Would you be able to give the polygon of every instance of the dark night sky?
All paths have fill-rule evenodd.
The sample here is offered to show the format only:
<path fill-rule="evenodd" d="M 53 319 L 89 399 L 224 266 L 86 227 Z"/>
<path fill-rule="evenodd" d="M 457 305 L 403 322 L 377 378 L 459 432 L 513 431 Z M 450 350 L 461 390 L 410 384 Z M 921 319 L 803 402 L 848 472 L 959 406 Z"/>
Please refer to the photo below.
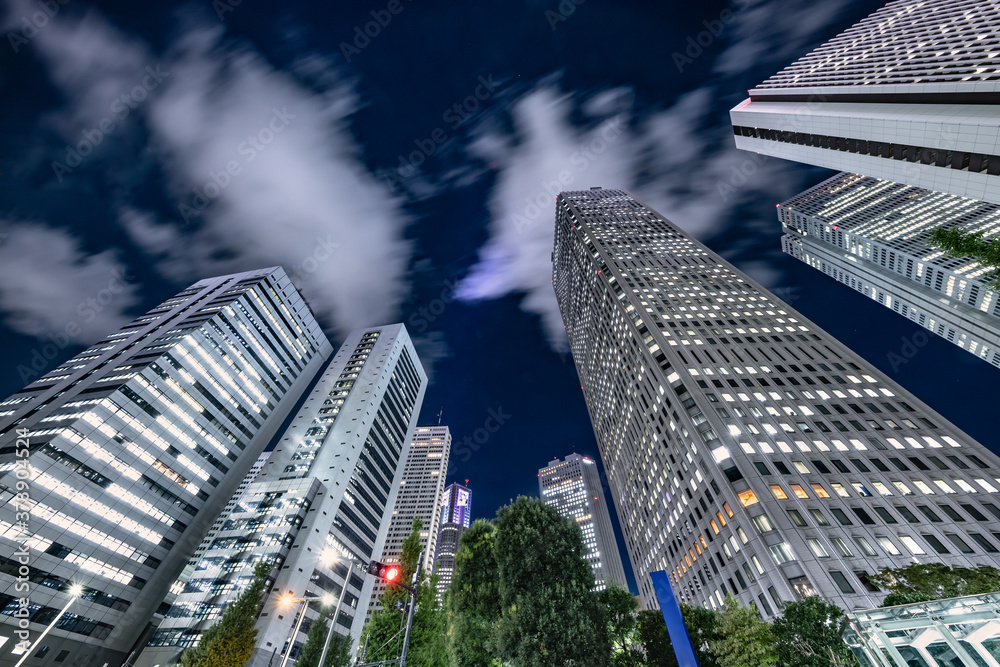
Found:
<path fill-rule="evenodd" d="M 470 479 L 475 517 L 492 517 L 499 506 L 520 494 L 537 495 L 537 468 L 572 451 L 600 458 L 550 290 L 552 184 L 568 174 L 569 188 L 626 187 L 782 297 L 984 444 L 998 451 L 989 418 L 996 370 L 935 336 L 903 365 L 891 363 L 916 325 L 781 253 L 774 204 L 828 176 L 830 172 L 773 159 L 757 163 L 733 147 L 727 113 L 753 85 L 884 4 L 874 1 L 773 0 L 692 3 L 511 0 L 464 3 L 413 0 L 358 2 L 343 8 L 312 2 L 225 1 L 65 4 L 36 31 L 23 27 L 38 16 L 38 3 L 0 0 L 5 35 L 0 53 L 0 396 L 19 390 L 33 359 L 46 370 L 200 277 L 277 264 L 290 268 L 336 344 L 353 327 L 400 321 L 406 323 L 432 376 L 420 421 L 433 424 L 440 409 L 456 440 L 450 481 Z M 485 424 L 491 409 L 505 415 L 503 425 L 475 452 L 460 443 Z M 118 270 L 128 283 L 97 311 L 81 306 L 111 285 Z M 52 166 L 89 137 L 97 145 L 67 172 Z M 83 330 L 56 354 L 44 345 L 72 322 Z M 342 47 L 379 17 L 385 24 L 354 48 Z M 212 175 L 223 186 L 193 215 L 197 192 L 209 193 Z M 253 150 L 244 141 L 255 134 L 264 144 Z M 232 162 L 236 175 L 219 176 Z"/>

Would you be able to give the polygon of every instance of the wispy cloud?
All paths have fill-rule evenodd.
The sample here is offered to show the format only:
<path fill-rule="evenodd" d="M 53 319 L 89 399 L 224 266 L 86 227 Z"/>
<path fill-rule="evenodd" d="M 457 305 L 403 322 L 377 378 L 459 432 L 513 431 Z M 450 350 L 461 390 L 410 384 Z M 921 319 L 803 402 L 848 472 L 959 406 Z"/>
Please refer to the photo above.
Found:
<path fill-rule="evenodd" d="M 469 150 L 498 169 L 490 201 L 490 238 L 480 252 L 479 260 L 460 287 L 459 297 L 468 301 L 497 298 L 510 293 L 523 293 L 522 310 L 539 315 L 551 345 L 562 351 L 568 343 L 551 285 L 551 254 L 554 230 L 554 194 L 561 190 L 623 187 L 702 241 L 722 232 L 737 219 L 747 232 L 761 223 L 756 219 L 738 220 L 737 211 L 751 203 L 782 200 L 803 184 L 796 164 L 736 151 L 726 111 L 718 102 L 740 92 L 726 82 L 749 67 L 787 57 L 806 43 L 845 6 L 840 1 L 822 9 L 797 1 L 791 11 L 786 3 L 760 2 L 742 11 L 727 37 L 731 40 L 714 64 L 715 78 L 678 98 L 672 106 L 650 113 L 635 112 L 629 107 L 633 97 L 628 89 L 616 88 L 583 94 L 562 91 L 557 80 L 543 81 L 511 107 L 509 122 L 491 119 Z M 781 280 L 777 273 L 754 264 L 753 273 L 771 283 Z M 585 127 L 572 122 L 578 111 L 592 120 Z M 767 51 L 765 44 L 785 44 L 779 55 Z M 773 209 L 763 208 L 760 217 L 770 216 Z"/>
<path fill-rule="evenodd" d="M 78 240 L 65 231 L 34 222 L 0 220 L 0 311 L 7 326 L 23 334 L 38 337 L 59 335 L 80 343 L 92 343 L 128 322 L 132 318 L 125 313 L 138 302 L 136 288 L 114 252 L 106 251 L 95 254 L 87 254 Z"/>
<path fill-rule="evenodd" d="M 247 44 L 226 40 L 222 28 L 184 18 L 179 38 L 158 55 L 142 41 L 122 32 L 93 10 L 81 18 L 58 17 L 32 41 L 69 104 L 51 120 L 70 136 L 104 117 L 114 100 L 140 86 L 149 66 L 159 67 L 164 76 L 132 111 L 148 127 L 152 158 L 165 175 L 173 209 L 145 210 L 133 204 L 127 191 L 122 194 L 119 221 L 135 243 L 153 258 L 162 274 L 180 285 L 202 276 L 280 264 L 295 278 L 318 316 L 337 332 L 392 320 L 406 291 L 405 272 L 412 248 L 402 235 L 409 220 L 402 210 L 402 202 L 366 170 L 347 122 L 358 105 L 355 93 L 329 60 L 316 56 L 301 58 L 289 72 L 278 69 Z"/>

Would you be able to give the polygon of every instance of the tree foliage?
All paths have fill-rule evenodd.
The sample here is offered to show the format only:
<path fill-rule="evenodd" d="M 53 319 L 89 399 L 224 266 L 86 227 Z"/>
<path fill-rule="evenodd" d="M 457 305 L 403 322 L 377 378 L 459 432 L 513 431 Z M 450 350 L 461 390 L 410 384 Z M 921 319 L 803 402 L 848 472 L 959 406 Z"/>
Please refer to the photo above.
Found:
<path fill-rule="evenodd" d="M 775 638 L 770 625 L 759 618 L 754 609 L 740 606 L 735 598 L 730 595 L 725 600 L 722 611 L 718 613 L 718 638 L 709 642 L 710 649 L 720 667 L 772 667 L 778 663 L 778 656 Z"/>
<path fill-rule="evenodd" d="M 637 613 L 637 636 L 644 654 L 646 667 L 678 667 L 678 665 L 662 612 L 655 610 L 642 610 Z M 703 667 L 707 667 L 706 663 L 702 662 Z"/>
<path fill-rule="evenodd" d="M 415 667 L 446 667 L 445 631 L 445 621 L 443 611 L 437 599 L 436 583 L 437 579 L 424 572 L 418 585 L 417 603 L 406 664 Z M 396 659 L 400 655 L 405 629 L 407 606 L 409 595 L 408 590 L 390 583 L 380 598 L 381 609 L 372 614 L 362 633 L 361 644 L 368 643 L 368 648 L 365 658 L 367 662 Z M 417 569 L 421 553 L 420 532 L 423 523 L 419 518 L 415 518 L 409 535 L 402 545 L 399 581 L 408 585 Z"/>
<path fill-rule="evenodd" d="M 953 257 L 968 257 L 976 260 L 986 266 L 996 269 L 1000 269 L 1000 242 L 996 239 L 984 240 L 984 232 L 970 232 L 957 228 L 935 228 L 930 235 L 930 243 Z M 1000 273 L 994 271 L 985 278 L 988 283 L 995 288 L 1000 288 Z"/>
<path fill-rule="evenodd" d="M 885 568 L 871 577 L 871 581 L 877 586 L 894 594 L 921 595 L 923 599 L 895 597 L 890 601 L 894 604 L 905 604 L 894 600 L 911 599 L 915 602 L 969 595 L 978 595 L 1000 591 L 1000 569 L 988 566 L 973 568 L 953 568 L 941 563 L 914 563 L 901 568 Z M 884 601 L 882 606 L 892 606 Z"/>
<path fill-rule="evenodd" d="M 597 594 L 598 599 L 605 618 L 611 654 L 609 664 L 613 667 L 642 667 L 646 664 L 642 650 L 639 646 L 637 609 L 638 603 L 632 594 L 612 583 Z"/>
<path fill-rule="evenodd" d="M 826 602 L 818 596 L 811 596 L 802 600 L 785 603 L 782 615 L 773 622 L 772 627 L 777 644 L 778 657 L 782 665 L 800 667 L 856 667 L 858 663 L 841 637 L 848 621 L 840 608 Z"/>
<path fill-rule="evenodd" d="M 462 535 L 456 557 L 452 581 L 445 598 L 447 617 L 447 644 L 451 665 L 455 667 L 488 667 L 496 663 L 486 645 L 495 623 L 499 620 L 501 613 L 497 576 L 497 564 L 493 549 L 496 531 L 495 525 L 481 519 L 475 521 Z"/>
<path fill-rule="evenodd" d="M 267 578 L 273 566 L 269 561 L 261 561 L 254 568 L 254 578 L 245 590 L 227 607 L 219 620 L 203 634 L 198 644 L 183 653 L 181 659 L 183 667 L 243 667 L 251 656 L 255 647 L 258 632 L 255 626 L 260 609 Z"/>
<path fill-rule="evenodd" d="M 327 607 L 322 610 L 319 617 L 312 623 L 307 634 L 307 640 L 302 648 L 296 661 L 296 667 L 318 667 L 322 652 L 327 639 L 327 633 L 331 631 L 327 623 L 333 611 L 333 607 Z M 335 633 L 330 639 L 330 644 L 323 667 L 347 667 L 350 659 L 350 638 Z"/>
<path fill-rule="evenodd" d="M 721 638 L 719 627 L 719 614 L 712 610 L 682 603 L 680 606 L 684 623 L 696 652 L 696 656 L 701 667 L 718 667 L 719 663 L 711 649 L 711 645 Z"/>
<path fill-rule="evenodd" d="M 497 565 L 498 588 L 502 614 L 494 629 L 489 645 L 504 664 L 513 667 L 561 667 L 565 665 L 601 665 L 607 662 L 608 645 L 603 617 L 596 597 L 593 593 L 594 581 L 592 569 L 585 559 L 586 552 L 582 532 L 577 523 L 561 516 L 557 510 L 533 498 L 519 497 L 515 502 L 500 509 L 497 514 L 494 547 Z"/>

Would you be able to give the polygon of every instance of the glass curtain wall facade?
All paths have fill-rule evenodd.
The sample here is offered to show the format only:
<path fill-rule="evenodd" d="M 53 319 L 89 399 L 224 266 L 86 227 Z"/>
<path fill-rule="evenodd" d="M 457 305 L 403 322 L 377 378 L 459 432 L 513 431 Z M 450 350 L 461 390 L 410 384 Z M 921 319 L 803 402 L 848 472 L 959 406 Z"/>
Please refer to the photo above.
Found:
<path fill-rule="evenodd" d="M 993 365 L 1000 366 L 1000 302 L 992 285 L 994 271 L 970 258 L 953 258 L 930 246 L 930 234 L 935 228 L 958 229 L 992 238 L 1000 231 L 1000 205 L 974 200 L 843 172 L 778 205 L 778 216 L 785 233 L 781 240 L 783 251 L 873 299 Z"/>
<path fill-rule="evenodd" d="M 319 598 L 331 594 L 336 601 L 347 587 L 334 629 L 339 634 L 357 639 L 365 619 L 364 609 L 359 614 L 359 601 L 369 599 L 374 579 L 349 564 L 351 560 L 365 564 L 381 557 L 427 381 L 410 338 L 402 323 L 353 331 L 347 337 L 292 420 L 254 482 L 248 486 L 229 517 L 204 550 L 203 557 L 137 663 L 138 667 L 176 662 L 181 651 L 197 642 L 202 634 L 248 584 L 255 564 L 266 559 L 275 565 L 258 623 L 258 643 L 247 667 L 264 667 L 288 655 L 295 660 L 311 625 L 320 613 L 320 603 L 282 605 L 281 596 Z M 297 635 L 291 637 L 300 612 L 306 614 Z"/>
<path fill-rule="evenodd" d="M 780 602 L 817 593 L 846 610 L 875 608 L 882 599 L 867 577 L 882 567 L 903 567 L 915 558 L 962 566 L 996 565 L 1000 540 L 1000 507 L 995 499 L 1000 480 L 998 458 L 771 293 L 624 190 L 562 192 L 557 201 L 553 283 L 644 606 L 657 608 L 648 572 L 666 570 L 681 601 L 715 608 L 729 592 L 768 618 L 780 612 Z"/>
<path fill-rule="evenodd" d="M 439 575 L 438 590 L 442 596 L 451 584 L 455 563 L 455 559 L 462 534 L 470 526 L 471 510 L 471 492 L 467 485 L 453 483 L 445 489 L 441 502 L 441 520 L 435 557 L 435 572 Z"/>
<path fill-rule="evenodd" d="M 221 510 L 333 350 L 305 302 L 280 267 L 201 280 L 0 403 L 0 633 L 2 661 L 18 660 L 15 631 L 20 616 L 27 614 L 31 642 L 59 615 L 56 625 L 25 666 L 54 661 L 80 665 L 121 664 L 144 643 L 172 585 Z M 84 593 L 60 617 L 72 584 L 82 585 Z M 14 557 L 28 561 L 29 581 L 21 582 Z M 18 600 L 30 598 L 26 608 Z"/>
<path fill-rule="evenodd" d="M 539 470 L 538 477 L 540 498 L 544 504 L 554 507 L 562 516 L 572 519 L 580 526 L 588 552 L 586 558 L 594 573 L 597 590 L 603 590 L 611 581 L 623 590 L 628 588 L 623 567 L 596 463 L 588 458 L 574 453 L 561 460 L 555 460 Z"/>

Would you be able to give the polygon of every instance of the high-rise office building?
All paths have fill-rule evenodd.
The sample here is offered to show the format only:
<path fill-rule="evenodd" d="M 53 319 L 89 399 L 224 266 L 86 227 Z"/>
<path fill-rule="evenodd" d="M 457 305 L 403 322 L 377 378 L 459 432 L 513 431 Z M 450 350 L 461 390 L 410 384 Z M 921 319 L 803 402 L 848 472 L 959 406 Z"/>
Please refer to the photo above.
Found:
<path fill-rule="evenodd" d="M 333 628 L 339 635 L 358 637 L 366 615 L 357 602 L 369 599 L 374 579 L 350 565 L 348 559 L 365 564 L 381 557 L 426 385 L 426 376 L 403 324 L 354 330 L 347 337 L 284 432 L 256 480 L 249 485 L 206 550 L 199 564 L 137 662 L 140 667 L 175 662 L 182 649 L 193 644 L 252 579 L 253 565 L 265 559 L 275 563 L 274 580 L 266 596 L 258 622 L 258 642 L 248 667 L 263 667 L 287 654 L 294 659 L 305 641 L 309 626 L 318 617 L 321 602 L 282 604 L 282 596 L 340 599 L 346 581 L 346 592 Z M 304 615 L 299 631 L 288 645 L 300 613 Z"/>
<path fill-rule="evenodd" d="M 768 617 L 780 612 L 780 602 L 816 593 L 845 609 L 876 607 L 882 601 L 867 577 L 883 567 L 902 567 L 916 559 L 958 566 L 997 565 L 1000 542 L 1000 508 L 994 497 L 1000 484 L 1000 459 L 740 271 L 622 189 L 563 192 L 557 199 L 553 283 L 645 608 L 657 608 L 648 572 L 667 570 L 681 601 L 715 607 L 730 592 Z"/>
<path fill-rule="evenodd" d="M 602 590 L 611 582 L 625 590 L 629 589 L 623 567 L 596 463 L 588 458 L 574 453 L 561 460 L 554 460 L 539 470 L 538 477 L 540 497 L 543 503 L 553 507 L 563 516 L 577 522 L 583 533 L 585 545 L 588 551 L 585 557 L 594 572 L 596 590 Z"/>
<path fill-rule="evenodd" d="M 1000 232 L 1000 205 L 843 172 L 778 205 L 778 216 L 785 232 L 781 242 L 784 251 L 996 366 L 1000 366 L 1000 303 L 996 290 L 990 284 L 992 269 L 968 258 L 953 258 L 930 246 L 930 235 L 934 228 L 959 229 L 989 238 Z"/>
<path fill-rule="evenodd" d="M 381 562 L 398 563 L 402 554 L 403 543 L 411 533 L 414 519 L 419 518 L 421 522 L 420 541 L 423 552 L 423 573 L 432 573 L 442 512 L 441 502 L 445 489 L 445 477 L 448 467 L 452 437 L 448 426 L 422 426 L 416 429 L 410 447 L 381 558 Z M 368 617 L 380 608 L 379 599 L 387 587 L 384 583 L 376 581 L 368 607 Z"/>
<path fill-rule="evenodd" d="M 471 492 L 466 479 L 466 484 L 453 483 L 446 488 L 442 496 L 441 505 L 441 520 L 435 557 L 435 572 L 439 575 L 438 588 L 439 592 L 442 596 L 451 583 L 460 540 L 463 533 L 470 525 L 471 513 Z"/>
<path fill-rule="evenodd" d="M 201 280 L 0 403 L 0 581 L 0 665 L 18 661 L 24 648 L 15 632 L 21 615 L 28 617 L 28 641 L 34 642 L 53 619 L 60 618 L 25 663 L 27 667 L 55 662 L 80 665 L 121 664 L 143 644 L 166 595 L 220 511 L 333 350 L 302 298 L 280 267 Z M 31 568 L 27 582 L 19 581 L 17 557 Z M 82 597 L 71 599 L 72 585 L 83 586 Z"/>
<path fill-rule="evenodd" d="M 749 91 L 749 98 L 730 111 L 739 149 L 916 186 L 960 196 L 1000 203 L 1000 72 L 995 55 L 1000 47 L 1000 21 L 994 0 L 896 0 Z"/>

